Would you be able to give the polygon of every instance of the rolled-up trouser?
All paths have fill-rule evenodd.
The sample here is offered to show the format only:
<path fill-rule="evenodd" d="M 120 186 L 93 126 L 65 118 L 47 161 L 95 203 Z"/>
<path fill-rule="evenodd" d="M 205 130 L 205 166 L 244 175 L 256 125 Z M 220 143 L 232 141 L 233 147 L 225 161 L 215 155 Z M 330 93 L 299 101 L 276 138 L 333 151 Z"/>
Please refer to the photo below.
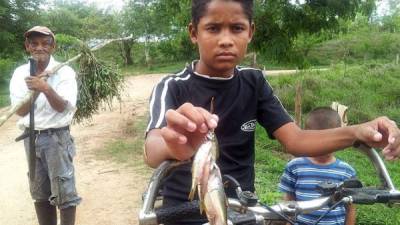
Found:
<path fill-rule="evenodd" d="M 75 183 L 73 160 L 75 153 L 75 147 L 72 136 L 70 134 L 69 130 L 58 130 L 56 131 L 47 131 L 38 133 L 36 137 L 36 159 L 35 180 L 29 182 L 30 190 L 32 198 L 38 202 L 46 201 L 50 201 L 51 204 L 57 206 L 62 209 L 72 206 L 76 206 L 80 203 L 81 199 L 77 194 Z M 29 160 L 29 138 L 25 138 L 24 143 L 27 156 Z"/>

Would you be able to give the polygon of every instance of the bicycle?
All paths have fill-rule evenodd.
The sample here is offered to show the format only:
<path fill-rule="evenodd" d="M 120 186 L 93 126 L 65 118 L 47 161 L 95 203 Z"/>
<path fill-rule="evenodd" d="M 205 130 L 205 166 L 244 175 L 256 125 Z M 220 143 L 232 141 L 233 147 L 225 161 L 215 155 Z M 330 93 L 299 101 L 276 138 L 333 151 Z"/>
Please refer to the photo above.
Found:
<path fill-rule="evenodd" d="M 224 179 L 234 186 L 238 198 L 228 198 L 228 224 L 237 225 L 263 225 L 281 222 L 294 224 L 293 218 L 298 214 L 306 213 L 320 209 L 329 205 L 331 210 L 341 203 L 364 204 L 373 204 L 377 203 L 392 204 L 400 203 L 400 192 L 395 187 L 383 161 L 375 149 L 371 148 L 360 142 L 356 142 L 354 146 L 366 154 L 375 167 L 381 182 L 382 188 L 372 187 L 363 187 L 362 183 L 356 179 L 347 180 L 340 184 L 326 183 L 322 183 L 318 187 L 323 197 L 317 199 L 306 201 L 283 201 L 271 206 L 266 205 L 259 202 L 255 194 L 248 191 L 242 191 L 239 183 L 232 177 L 228 175 L 224 175 Z M 154 225 L 166 223 L 173 223 L 183 217 L 189 217 L 199 212 L 199 201 L 187 202 L 177 206 L 166 208 L 154 208 L 159 193 L 159 189 L 163 179 L 174 167 L 188 162 L 166 161 L 161 164 L 154 172 L 149 183 L 148 188 L 143 197 L 143 205 L 139 214 L 139 225 Z"/>

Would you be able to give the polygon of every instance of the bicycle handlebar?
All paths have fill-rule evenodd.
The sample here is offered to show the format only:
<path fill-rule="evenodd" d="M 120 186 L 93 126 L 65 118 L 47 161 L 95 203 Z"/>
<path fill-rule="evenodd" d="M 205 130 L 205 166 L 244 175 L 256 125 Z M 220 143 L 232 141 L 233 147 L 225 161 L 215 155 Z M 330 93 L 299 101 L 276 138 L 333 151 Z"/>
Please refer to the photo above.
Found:
<path fill-rule="evenodd" d="M 350 196 L 351 200 L 352 203 L 357 204 L 370 204 L 381 203 L 390 204 L 400 202 L 400 192 L 396 191 L 391 191 L 383 189 L 361 188 L 345 188 L 341 191 L 343 196 Z"/>
<path fill-rule="evenodd" d="M 357 148 L 367 155 L 370 160 L 373 164 L 379 176 L 381 182 L 384 188 L 389 190 L 392 191 L 396 191 L 396 189 L 392 181 L 383 161 L 379 155 L 376 150 L 361 142 L 357 141 L 353 144 L 353 147 Z"/>
<path fill-rule="evenodd" d="M 251 212 L 254 217 L 249 217 L 249 214 L 245 219 L 244 217 L 240 220 L 243 222 L 249 220 L 246 222 L 251 222 L 250 220 L 254 220 L 268 218 L 270 220 L 279 220 L 282 218 L 275 212 L 281 213 L 287 215 L 294 215 L 300 212 L 304 213 L 313 211 L 319 209 L 324 206 L 331 202 L 330 196 L 321 198 L 309 201 L 292 201 L 282 202 L 278 204 L 271 206 L 273 212 L 260 205 L 249 207 L 244 207 L 238 199 L 228 198 L 228 209 L 238 212 Z M 190 202 L 186 202 L 176 206 L 165 208 L 156 209 L 153 216 L 157 219 L 157 224 L 172 223 L 176 222 L 178 219 L 192 217 L 190 216 L 198 215 L 199 211 L 199 204 L 198 199 Z"/>
<path fill-rule="evenodd" d="M 337 186 L 333 188 L 334 192 L 329 196 L 307 201 L 291 201 L 281 202 L 275 205 L 267 207 L 259 204 L 255 205 L 244 205 L 243 202 L 237 199 L 229 198 L 228 203 L 229 215 L 233 215 L 234 218 L 228 218 L 236 224 L 264 224 L 264 221 L 282 220 L 282 214 L 286 216 L 293 216 L 297 214 L 311 212 L 341 201 L 345 203 L 365 204 L 386 203 L 390 204 L 400 202 L 400 192 L 396 189 L 382 160 L 376 150 L 367 146 L 361 142 L 357 142 L 353 145 L 366 154 L 374 166 L 380 178 L 383 189 L 358 187 L 342 185 Z M 155 170 L 143 198 L 143 205 L 139 215 L 139 225 L 154 225 L 166 223 L 173 223 L 184 217 L 190 217 L 198 214 L 200 210 L 198 201 L 187 202 L 177 206 L 153 210 L 158 191 L 163 178 L 167 175 L 169 171 L 177 166 L 188 162 L 165 161 Z M 233 212 L 236 212 L 235 216 Z"/>
<path fill-rule="evenodd" d="M 162 208 L 155 210 L 155 214 L 157 219 L 158 224 L 172 224 L 182 218 L 189 218 L 198 215 L 200 210 L 199 208 L 199 204 L 198 200 L 194 200 L 196 201 L 186 202 L 176 206 L 166 208 Z"/>

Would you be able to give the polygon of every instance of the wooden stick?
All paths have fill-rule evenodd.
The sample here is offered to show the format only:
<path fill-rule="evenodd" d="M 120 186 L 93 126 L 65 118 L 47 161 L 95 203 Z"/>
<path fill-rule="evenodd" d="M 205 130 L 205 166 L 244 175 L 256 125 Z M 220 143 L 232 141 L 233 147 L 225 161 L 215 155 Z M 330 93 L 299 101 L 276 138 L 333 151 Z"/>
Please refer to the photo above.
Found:
<path fill-rule="evenodd" d="M 298 126 L 301 127 L 302 109 L 302 85 L 300 80 L 296 85 L 295 105 L 295 121 Z"/>
<path fill-rule="evenodd" d="M 20 102 L 13 106 L 10 106 L 10 108 L 5 114 L 0 117 L 0 126 L 2 126 L 19 108 L 26 103 L 29 102 L 33 95 L 34 91 L 29 90 L 28 92 Z M 74 57 L 63 63 L 61 63 L 54 67 L 49 71 L 47 71 L 48 75 L 51 75 L 55 73 L 61 68 L 64 66 L 69 64 L 79 59 L 82 55 L 83 54 L 79 54 Z M 96 51 L 113 42 L 133 39 L 132 35 L 130 35 L 130 36 L 122 38 L 115 39 L 111 39 L 107 40 L 89 50 L 92 51 Z M 44 77 L 43 77 L 43 79 L 48 79 Z"/>

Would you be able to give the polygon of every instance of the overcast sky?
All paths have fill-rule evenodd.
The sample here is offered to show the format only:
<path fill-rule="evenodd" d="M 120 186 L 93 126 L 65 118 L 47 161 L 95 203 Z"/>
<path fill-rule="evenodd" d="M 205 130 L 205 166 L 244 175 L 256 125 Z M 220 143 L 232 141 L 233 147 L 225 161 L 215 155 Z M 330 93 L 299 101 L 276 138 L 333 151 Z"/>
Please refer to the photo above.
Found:
<path fill-rule="evenodd" d="M 107 0 L 84 0 L 89 3 L 94 3 L 100 8 L 105 9 L 109 7 L 114 8 L 112 9 L 120 10 L 122 8 L 124 1 L 125 0 L 111 0 L 113 1 Z"/>

